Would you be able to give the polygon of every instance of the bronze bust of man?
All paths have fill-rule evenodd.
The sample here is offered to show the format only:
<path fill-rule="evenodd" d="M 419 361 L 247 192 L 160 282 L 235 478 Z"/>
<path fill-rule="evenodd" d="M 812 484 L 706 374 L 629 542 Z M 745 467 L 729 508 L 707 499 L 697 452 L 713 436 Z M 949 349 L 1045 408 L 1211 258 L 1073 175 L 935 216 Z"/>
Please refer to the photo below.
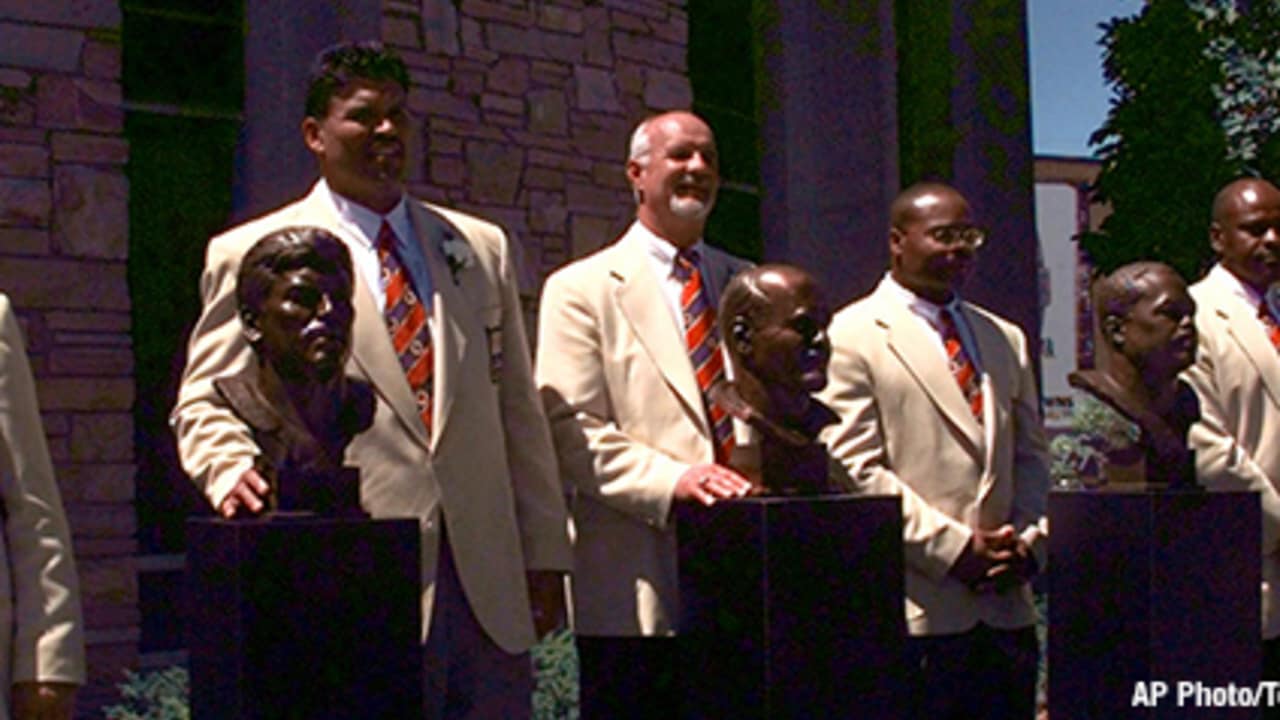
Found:
<path fill-rule="evenodd" d="M 259 240 L 243 257 L 237 279 L 236 296 L 244 334 L 255 351 L 257 363 L 240 373 L 216 379 L 214 385 L 233 410 L 251 428 L 258 448 L 257 469 L 272 486 L 267 509 L 279 512 L 312 512 L 329 515 L 360 514 L 358 470 L 343 467 L 344 451 L 354 436 L 371 425 L 375 404 L 370 385 L 344 376 L 343 369 L 349 353 L 353 318 L 351 261 L 344 244 L 321 228 L 305 227 L 281 229 Z"/>
<path fill-rule="evenodd" d="M 824 445 L 816 440 L 822 429 L 838 420 L 832 410 L 811 396 L 826 386 L 831 347 L 826 331 L 831 319 L 830 309 L 814 278 L 799 267 L 783 264 L 767 264 L 738 273 L 723 290 L 719 312 L 719 323 L 733 379 L 712 389 L 716 401 L 737 419 L 750 425 L 760 442 L 739 444 L 729 464 L 753 482 L 756 494 L 806 495 L 839 491 L 831 477 L 833 466 Z"/>
<path fill-rule="evenodd" d="M 1074 434 L 1090 436 L 1081 446 L 1098 458 L 1090 470 L 1080 473 L 1080 484 L 1116 487 L 1196 487 L 1193 454 L 1187 443 L 1188 430 L 1199 417 L 1199 404 L 1195 393 L 1178 375 L 1194 362 L 1197 342 L 1194 320 L 1195 306 L 1180 275 L 1169 266 L 1156 262 L 1135 262 L 1118 269 L 1094 283 L 1096 334 L 1095 368 L 1071 373 L 1068 380 L 1078 390 L 1077 401 L 1093 406 L 1093 411 L 1084 413 L 1097 428 L 1075 428 Z"/>

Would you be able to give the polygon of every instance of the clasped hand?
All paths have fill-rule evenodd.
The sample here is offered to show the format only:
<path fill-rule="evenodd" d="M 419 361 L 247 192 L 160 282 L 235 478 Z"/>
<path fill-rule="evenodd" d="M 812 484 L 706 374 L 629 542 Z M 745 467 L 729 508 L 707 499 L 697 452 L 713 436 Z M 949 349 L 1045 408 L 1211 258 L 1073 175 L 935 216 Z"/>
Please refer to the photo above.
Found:
<path fill-rule="evenodd" d="M 1012 525 L 1006 524 L 994 530 L 975 529 L 970 540 L 950 570 L 952 576 L 978 591 L 993 590 L 1003 592 L 1030 580 L 1039 569 L 1027 542 L 1017 534 Z"/>

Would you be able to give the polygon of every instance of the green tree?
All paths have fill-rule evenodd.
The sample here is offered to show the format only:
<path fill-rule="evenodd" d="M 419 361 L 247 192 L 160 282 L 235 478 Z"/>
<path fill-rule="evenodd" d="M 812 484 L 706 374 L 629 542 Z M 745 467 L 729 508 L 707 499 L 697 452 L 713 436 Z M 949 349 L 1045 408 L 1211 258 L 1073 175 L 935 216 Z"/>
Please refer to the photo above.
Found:
<path fill-rule="evenodd" d="M 1098 232 L 1084 235 L 1082 245 L 1103 272 L 1142 257 L 1168 262 L 1188 278 L 1196 277 L 1212 256 L 1205 236 L 1211 200 L 1218 188 L 1245 170 L 1244 164 L 1230 156 L 1214 87 L 1224 84 L 1223 64 L 1208 52 L 1213 27 L 1188 0 L 1151 0 L 1137 16 L 1115 19 L 1103 24 L 1104 74 L 1113 91 L 1112 105 L 1105 123 L 1090 137 L 1103 164 L 1095 188 L 1099 200 L 1110 202 L 1113 210 Z"/>

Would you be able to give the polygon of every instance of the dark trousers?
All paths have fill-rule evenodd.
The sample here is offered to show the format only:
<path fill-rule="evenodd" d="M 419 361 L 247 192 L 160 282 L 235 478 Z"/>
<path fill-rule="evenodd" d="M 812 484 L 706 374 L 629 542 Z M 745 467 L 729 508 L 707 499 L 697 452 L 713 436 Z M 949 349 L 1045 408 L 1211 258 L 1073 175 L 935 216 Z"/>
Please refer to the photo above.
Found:
<path fill-rule="evenodd" d="M 1034 627 L 1004 631 L 981 624 L 961 634 L 909 637 L 907 643 L 906 685 L 910 690 L 908 701 L 913 710 L 907 717 L 922 720 L 970 720 L 977 717 L 986 720 L 1031 720 L 1035 716 L 1038 648 Z"/>
<path fill-rule="evenodd" d="M 674 638 L 577 636 L 576 640 L 580 667 L 580 704 L 582 720 L 657 720 L 679 717 L 679 707 L 677 643 Z"/>
<path fill-rule="evenodd" d="M 1262 681 L 1280 681 L 1280 638 L 1262 640 L 1263 654 Z M 1280 706 L 1266 706 L 1264 694 L 1263 701 L 1262 719 L 1267 720 L 1280 720 Z"/>
<path fill-rule="evenodd" d="M 509 654 L 493 642 L 475 617 L 465 596 L 452 557 L 452 551 L 442 532 L 437 567 L 435 592 L 428 638 L 424 648 L 424 717 L 428 720 L 486 720 L 497 718 L 517 720 L 530 717 L 533 680 L 529 653 Z"/>

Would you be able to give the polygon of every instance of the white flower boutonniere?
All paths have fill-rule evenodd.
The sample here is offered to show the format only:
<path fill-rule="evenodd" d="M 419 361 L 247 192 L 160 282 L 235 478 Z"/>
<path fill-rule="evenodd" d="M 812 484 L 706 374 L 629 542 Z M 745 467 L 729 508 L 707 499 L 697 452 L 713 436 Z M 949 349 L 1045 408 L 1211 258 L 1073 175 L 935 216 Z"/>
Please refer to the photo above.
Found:
<path fill-rule="evenodd" d="M 459 283 L 458 273 L 462 270 L 472 267 L 476 261 L 470 245 L 466 241 L 446 234 L 441 244 L 441 250 L 446 259 L 455 285 Z"/>

